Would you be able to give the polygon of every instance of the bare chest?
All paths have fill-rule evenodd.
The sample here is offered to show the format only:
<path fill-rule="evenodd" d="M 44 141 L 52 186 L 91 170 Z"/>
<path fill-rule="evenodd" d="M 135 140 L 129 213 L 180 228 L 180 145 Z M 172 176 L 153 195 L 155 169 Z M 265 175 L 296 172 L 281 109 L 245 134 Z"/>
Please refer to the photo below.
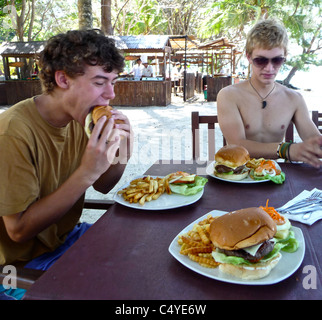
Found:
<path fill-rule="evenodd" d="M 246 138 L 252 140 L 264 142 L 274 142 L 282 140 L 293 115 L 292 107 L 278 94 L 269 97 L 266 101 L 264 105 L 262 100 L 256 95 L 249 95 L 237 104 L 242 118 L 245 129 Z M 265 105 L 265 108 L 262 107 Z"/>

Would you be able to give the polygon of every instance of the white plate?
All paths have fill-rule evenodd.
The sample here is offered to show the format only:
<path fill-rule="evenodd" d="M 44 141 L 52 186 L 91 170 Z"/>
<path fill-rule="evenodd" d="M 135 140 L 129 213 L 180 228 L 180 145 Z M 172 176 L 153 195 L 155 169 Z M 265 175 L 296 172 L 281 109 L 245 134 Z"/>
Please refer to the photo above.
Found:
<path fill-rule="evenodd" d="M 138 203 L 131 203 L 125 200 L 122 195 L 117 194 L 117 191 L 114 196 L 114 200 L 118 203 L 128 207 L 144 210 L 165 210 L 170 209 L 177 208 L 189 205 L 196 202 L 202 197 L 204 190 L 194 195 L 188 196 L 172 193 L 170 196 L 166 193 L 162 194 L 157 200 L 152 200 L 149 202 L 145 202 L 145 204 L 141 205 Z M 118 190 L 118 191 L 123 189 L 129 185 L 129 182 Z M 145 176 L 141 176 L 134 179 L 140 178 Z M 152 178 L 156 178 L 156 176 L 151 176 Z M 161 176 L 158 177 L 162 178 Z"/>
<path fill-rule="evenodd" d="M 169 247 L 169 251 L 173 257 L 188 268 L 200 274 L 210 278 L 225 282 L 246 285 L 270 285 L 284 280 L 293 274 L 300 266 L 303 260 L 305 252 L 305 241 L 301 229 L 296 227 L 292 226 L 296 238 L 299 243 L 299 247 L 297 251 L 293 253 L 288 253 L 280 250 L 282 257 L 279 262 L 269 275 L 261 279 L 255 280 L 243 280 L 221 272 L 218 268 L 211 269 L 200 266 L 199 264 L 189 259 L 187 256 L 180 254 L 180 246 L 177 241 L 179 235 L 187 232 L 193 228 L 193 225 L 205 219 L 210 214 L 213 216 L 219 216 L 224 214 L 227 212 L 213 210 L 193 222 L 180 232 L 171 243 Z"/>
<path fill-rule="evenodd" d="M 213 161 L 206 169 L 206 173 L 210 176 L 219 180 L 226 181 L 226 182 L 250 184 L 248 183 L 261 183 L 270 181 L 269 179 L 261 180 L 253 180 L 249 175 L 245 178 L 246 179 L 234 181 L 236 180 L 230 180 L 218 177 L 214 174 L 214 167 L 215 161 Z M 279 165 L 275 161 L 277 169 L 281 169 Z"/>

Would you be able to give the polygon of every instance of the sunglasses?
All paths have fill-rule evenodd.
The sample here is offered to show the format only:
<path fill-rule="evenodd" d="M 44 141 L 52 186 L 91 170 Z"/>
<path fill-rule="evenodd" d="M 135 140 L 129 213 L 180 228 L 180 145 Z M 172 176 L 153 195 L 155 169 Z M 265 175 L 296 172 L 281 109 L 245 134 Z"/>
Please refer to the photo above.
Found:
<path fill-rule="evenodd" d="M 273 67 L 276 68 L 280 67 L 286 60 L 286 58 L 284 57 L 279 57 L 279 56 L 271 59 L 264 57 L 259 57 L 252 59 L 254 66 L 259 68 L 263 68 L 267 66 L 269 62 L 272 63 Z"/>

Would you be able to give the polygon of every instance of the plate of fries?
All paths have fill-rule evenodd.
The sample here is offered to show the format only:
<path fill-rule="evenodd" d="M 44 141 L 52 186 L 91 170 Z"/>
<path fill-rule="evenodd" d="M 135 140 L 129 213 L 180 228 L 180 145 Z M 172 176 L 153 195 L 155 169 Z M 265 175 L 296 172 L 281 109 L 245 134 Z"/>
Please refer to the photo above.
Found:
<path fill-rule="evenodd" d="M 114 196 L 114 200 L 120 204 L 133 208 L 144 210 L 164 210 L 176 208 L 189 205 L 199 200 L 203 194 L 203 190 L 194 195 L 187 196 L 179 194 L 173 193 L 170 188 L 168 179 L 164 177 L 151 176 L 139 176 L 119 189 Z"/>
<path fill-rule="evenodd" d="M 295 236 L 299 243 L 299 247 L 297 251 L 292 253 L 281 251 L 282 258 L 269 275 L 264 278 L 255 280 L 243 280 L 221 272 L 217 267 L 219 264 L 213 258 L 211 254 L 214 247 L 210 240 L 208 231 L 212 220 L 219 216 L 226 214 L 228 212 L 213 210 L 191 223 L 185 228 L 174 238 L 169 247 L 169 251 L 172 256 L 186 267 L 204 276 L 217 280 L 230 283 L 246 285 L 268 285 L 280 282 L 293 274 L 299 267 L 303 260 L 305 252 L 305 242 L 301 229 L 296 227 L 292 226 Z"/>

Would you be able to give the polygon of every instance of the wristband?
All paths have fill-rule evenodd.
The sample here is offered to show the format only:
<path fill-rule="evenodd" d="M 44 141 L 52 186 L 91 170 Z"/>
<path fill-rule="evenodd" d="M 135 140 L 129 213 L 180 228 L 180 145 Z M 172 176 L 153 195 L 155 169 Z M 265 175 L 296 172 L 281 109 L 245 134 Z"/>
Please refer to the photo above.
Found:
<path fill-rule="evenodd" d="M 294 142 L 290 141 L 292 142 L 281 142 L 278 147 L 277 152 L 279 157 L 286 160 L 289 160 L 289 149 L 290 145 Z"/>
<path fill-rule="evenodd" d="M 278 145 L 276 152 L 278 158 L 282 157 L 280 155 L 280 151 L 282 143 L 281 141 Z"/>
<path fill-rule="evenodd" d="M 288 160 L 291 164 L 292 162 L 290 156 L 290 147 L 293 143 L 292 141 L 288 146 L 287 152 L 288 156 Z"/>

